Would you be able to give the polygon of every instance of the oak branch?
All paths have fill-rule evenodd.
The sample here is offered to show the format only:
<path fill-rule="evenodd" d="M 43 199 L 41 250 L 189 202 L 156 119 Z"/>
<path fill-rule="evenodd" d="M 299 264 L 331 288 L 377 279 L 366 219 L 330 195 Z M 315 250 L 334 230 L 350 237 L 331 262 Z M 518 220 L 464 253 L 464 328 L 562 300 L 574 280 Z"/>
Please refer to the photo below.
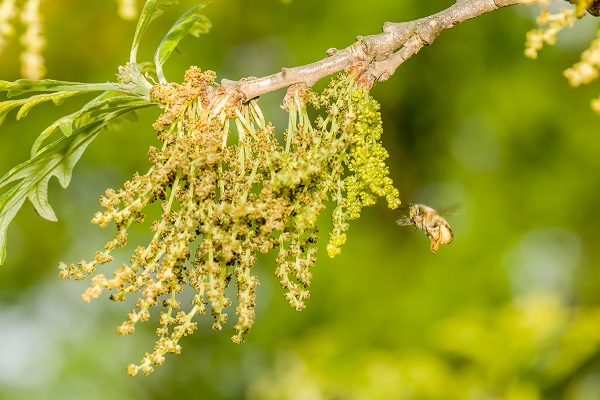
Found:
<path fill-rule="evenodd" d="M 423 47 L 432 43 L 440 33 L 464 21 L 503 7 L 520 4 L 532 4 L 538 0 L 457 0 L 453 5 L 442 11 L 430 16 L 413 21 L 397 23 L 386 22 L 383 27 L 383 32 L 379 34 L 356 38 L 356 42 L 348 47 L 339 50 L 334 48 L 327 50 L 328 57 L 313 63 L 292 68 L 284 68 L 278 73 L 258 78 L 244 78 L 238 81 L 223 79 L 220 85 L 226 89 L 237 90 L 244 102 L 267 93 L 296 84 L 305 84 L 310 87 L 323 78 L 354 67 L 360 68 L 365 82 L 386 81 L 403 62 L 415 54 Z"/>

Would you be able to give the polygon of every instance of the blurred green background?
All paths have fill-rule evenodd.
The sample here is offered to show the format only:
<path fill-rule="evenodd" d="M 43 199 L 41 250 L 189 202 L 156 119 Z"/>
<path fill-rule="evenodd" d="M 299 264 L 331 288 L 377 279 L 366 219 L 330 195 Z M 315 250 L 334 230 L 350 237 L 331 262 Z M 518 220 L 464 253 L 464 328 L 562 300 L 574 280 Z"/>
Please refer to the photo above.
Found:
<path fill-rule="evenodd" d="M 592 39 L 598 21 L 587 15 L 535 61 L 523 57 L 525 33 L 534 26 L 535 7 L 514 7 L 493 12 L 453 28 L 405 63 L 388 82 L 376 84 L 371 93 L 380 101 L 391 174 L 405 202 L 422 202 L 437 208 L 458 207 L 459 213 L 448 217 L 456 239 L 432 255 L 425 235 L 394 223 L 399 214 L 380 202 L 352 223 L 343 253 L 333 260 L 320 251 L 307 309 L 299 313 L 289 307 L 274 275 L 274 256 L 262 257 L 255 268 L 262 281 L 258 291 L 256 324 L 243 346 L 230 343 L 230 331 L 212 332 L 210 316 L 200 320 L 198 332 L 182 340 L 183 354 L 171 357 L 149 377 L 125 375 L 125 365 L 138 362 L 154 344 L 154 323 L 128 337 L 116 337 L 115 330 L 133 305 L 100 299 L 86 305 L 79 298 L 87 283 L 58 280 L 57 262 L 88 258 L 114 234 L 89 223 L 107 186 L 117 188 L 135 172 L 147 170 L 147 146 L 156 142 L 151 125 L 159 110 L 143 110 L 137 123 L 102 133 L 81 159 L 67 191 L 51 180 L 50 199 L 60 220 L 56 224 L 40 219 L 27 204 L 9 227 L 8 258 L 0 270 L 0 399 L 442 399 L 600 399 L 600 221 L 598 203 L 600 199 L 600 117 L 589 108 L 590 99 L 600 92 L 598 85 L 571 90 L 562 75 Z M 165 68 L 168 79 L 179 82 L 189 64 L 215 70 L 221 79 L 260 76 L 323 58 L 327 48 L 349 46 L 357 35 L 377 34 L 385 21 L 400 22 L 426 16 L 452 5 L 453 1 L 374 0 L 367 3 L 342 0 L 217 0 L 205 10 L 215 27 L 207 37 L 185 39 Z M 117 66 L 126 62 L 135 23 L 118 19 L 116 1 L 82 2 L 71 0 L 41 2 L 46 25 L 48 78 L 87 82 L 114 80 Z M 41 104 L 19 123 L 10 115 L 0 129 L 0 174 L 26 159 L 35 136 L 56 118 L 74 110 L 82 104 L 72 101 L 59 106 Z M 146 35 L 138 59 L 148 59 L 172 23 L 195 2 L 186 0 L 157 19 Z M 0 80 L 18 80 L 18 43 L 14 39 L 1 56 Z M 281 128 L 286 124 L 281 91 L 259 99 L 265 113 Z M 329 213 L 321 218 L 324 245 Z"/>

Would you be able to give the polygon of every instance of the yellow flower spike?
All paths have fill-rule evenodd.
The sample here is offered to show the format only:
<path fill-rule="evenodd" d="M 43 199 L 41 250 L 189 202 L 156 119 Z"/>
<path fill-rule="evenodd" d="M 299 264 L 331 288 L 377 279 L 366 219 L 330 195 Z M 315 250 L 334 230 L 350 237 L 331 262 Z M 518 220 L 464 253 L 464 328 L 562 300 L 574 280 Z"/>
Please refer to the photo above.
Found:
<path fill-rule="evenodd" d="M 354 77 L 342 74 L 319 95 L 302 86 L 288 93 L 287 106 L 290 116 L 284 144 L 277 142 L 274 128 L 265 118 L 256 99 L 245 105 L 237 102 L 233 94 L 215 89 L 215 74 L 193 67 L 186 74 L 183 84 L 160 84 L 152 89 L 153 96 L 163 103 L 164 113 L 154 125 L 163 146 L 149 149 L 151 166 L 145 175 L 136 175 L 119 190 L 107 190 L 99 203 L 106 211 L 97 213 L 93 222 L 103 227 L 112 221 L 117 225 L 117 236 L 106 244 L 104 252 L 96 252 L 92 263 L 81 262 L 78 266 L 61 264 L 61 277 L 79 278 L 93 272 L 97 265 L 111 262 L 110 250 L 128 245 L 127 231 L 133 222 L 143 223 L 145 207 L 154 202 L 160 202 L 162 216 L 149 224 L 154 236 L 146 246 L 135 245 L 129 264 L 123 264 L 115 270 L 112 280 L 97 274 L 83 297 L 87 302 L 105 290 L 115 292 L 109 297 L 115 301 L 124 300 L 125 295 L 138 294 L 136 307 L 116 332 L 121 335 L 134 333 L 136 323 L 152 320 L 154 310 L 162 308 L 158 314 L 157 342 L 152 353 L 147 353 L 139 365 L 128 366 L 128 374 L 151 373 L 156 365 L 163 365 L 167 353 L 181 353 L 180 339 L 198 328 L 193 319 L 211 309 L 214 330 L 224 329 L 232 302 L 224 293 L 233 280 L 237 289 L 233 342 L 242 343 L 255 322 L 256 289 L 260 283 L 252 271 L 258 253 L 278 248 L 276 275 L 292 309 L 303 310 L 310 296 L 311 270 L 316 261 L 318 235 L 317 218 L 330 198 L 336 202 L 327 254 L 332 257 L 339 254 L 346 240 L 348 221 L 359 217 L 362 209 L 384 196 L 392 209 L 399 204 L 398 192 L 393 186 L 384 160 L 389 156 L 379 141 L 382 131 L 379 106 L 365 90 L 356 88 Z M 190 305 L 179 301 L 179 296 L 186 284 L 196 292 Z M 324 112 L 313 125 L 308 115 L 308 106 Z M 225 139 L 237 133 L 238 141 Z"/>

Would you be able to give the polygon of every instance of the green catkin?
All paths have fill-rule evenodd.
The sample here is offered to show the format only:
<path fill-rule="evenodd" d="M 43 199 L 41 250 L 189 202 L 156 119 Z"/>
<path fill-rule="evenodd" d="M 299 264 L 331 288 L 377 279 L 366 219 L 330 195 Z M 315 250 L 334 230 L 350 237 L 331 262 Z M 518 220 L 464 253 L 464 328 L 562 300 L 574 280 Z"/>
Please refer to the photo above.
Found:
<path fill-rule="evenodd" d="M 101 274 L 95 275 L 83 297 L 86 302 L 99 296 L 104 289 L 112 290 L 111 300 L 120 301 L 132 294 L 138 296 L 136 307 L 117 330 L 117 334 L 132 334 L 137 323 L 147 321 L 153 309 L 161 308 L 157 340 L 153 353 L 147 353 L 139 365 L 128 365 L 128 374 L 151 373 L 156 365 L 164 364 L 166 353 L 178 354 L 181 350 L 178 340 L 197 329 L 193 318 L 210 310 L 214 320 L 213 329 L 221 330 L 228 319 L 227 309 L 233 302 L 224 292 L 232 281 L 237 288 L 233 342 L 241 343 L 255 321 L 256 289 L 260 282 L 252 270 L 259 252 L 278 251 L 275 274 L 291 307 L 301 311 L 310 295 L 311 269 L 316 260 L 318 235 L 317 218 L 324 209 L 326 201 L 334 201 L 333 227 L 326 250 L 331 257 L 338 255 L 345 240 L 349 220 L 359 218 L 362 208 L 374 204 L 378 197 L 385 197 L 390 208 L 396 208 L 400 203 L 384 162 L 388 155 L 380 141 L 382 130 L 378 104 L 364 89 L 356 88 L 353 75 L 340 74 L 320 95 L 300 86 L 290 88 L 285 106 L 291 117 L 282 145 L 276 140 L 274 127 L 265 120 L 256 100 L 241 104 L 226 93 L 215 90 L 215 73 L 192 67 L 186 74 L 183 84 L 163 84 L 153 87 L 152 96 L 162 102 L 164 113 L 153 126 L 163 144 L 161 149 L 150 148 L 150 168 L 145 175 L 136 175 L 119 191 L 108 189 L 99 202 L 106 211 L 97 213 L 92 222 L 104 227 L 112 220 L 117 225 L 118 235 L 96 254 L 94 261 L 68 265 L 61 262 L 61 277 L 79 279 L 94 273 L 97 265 L 111 262 L 111 249 L 127 245 L 126 232 L 133 222 L 142 223 L 144 208 L 158 201 L 162 211 L 161 218 L 150 224 L 154 236 L 146 246 L 136 248 L 129 262 L 118 267 L 110 279 Z M 178 299 L 186 285 L 196 292 L 188 312 Z M 312 125 L 306 107 L 324 110 L 324 114 Z"/>

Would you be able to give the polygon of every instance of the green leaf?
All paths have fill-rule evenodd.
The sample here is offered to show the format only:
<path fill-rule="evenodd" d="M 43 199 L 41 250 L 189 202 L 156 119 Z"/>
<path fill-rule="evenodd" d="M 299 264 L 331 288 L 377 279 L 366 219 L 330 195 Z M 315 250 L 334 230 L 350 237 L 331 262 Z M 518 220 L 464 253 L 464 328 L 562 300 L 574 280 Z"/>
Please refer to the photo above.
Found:
<path fill-rule="evenodd" d="M 110 91 L 129 92 L 129 90 L 122 88 L 116 83 L 89 84 L 85 83 L 50 80 L 34 80 L 22 79 L 13 82 L 3 81 L 0 80 L 0 91 L 6 91 L 8 97 L 16 96 L 32 92 L 57 92 L 55 93 L 34 95 L 25 99 L 9 100 L 0 102 L 0 125 L 3 123 L 8 113 L 17 107 L 21 107 L 17 115 L 17 119 L 24 117 L 35 106 L 43 102 L 52 100 L 57 106 L 66 98 L 93 91 Z"/>
<path fill-rule="evenodd" d="M 137 50 L 142 36 L 151 22 L 162 14 L 165 11 L 160 7 L 167 7 L 178 3 L 178 0 L 147 0 L 143 8 L 139 18 L 134 37 L 130 54 L 130 63 L 136 63 Z"/>
<path fill-rule="evenodd" d="M 183 38 L 189 34 L 193 36 L 197 37 L 201 34 L 207 34 L 213 26 L 207 17 L 198 12 L 212 2 L 205 2 L 194 7 L 189 10 L 176 21 L 162 41 L 155 52 L 154 60 L 158 77 L 160 82 L 166 82 L 162 69 L 162 65 L 166 62 L 176 47 Z"/>
<path fill-rule="evenodd" d="M 60 105 L 64 99 L 73 96 L 83 93 L 79 91 L 62 91 L 57 93 L 47 94 L 38 95 L 30 97 L 26 103 L 21 107 L 16 116 L 17 120 L 23 117 L 27 116 L 28 112 L 35 106 L 45 101 L 52 100 L 55 105 Z"/>
<path fill-rule="evenodd" d="M 48 195 L 47 191 L 49 179 L 55 175 L 63 189 L 67 187 L 72 176 L 73 168 L 87 147 L 95 138 L 101 129 L 117 118 L 127 113 L 154 104 L 139 98 L 131 97 L 116 99 L 124 103 L 119 107 L 111 107 L 109 112 L 95 114 L 91 112 L 92 121 L 73 130 L 70 136 L 62 137 L 38 151 L 31 159 L 13 168 L 0 179 L 0 189 L 13 182 L 20 181 L 0 197 L 0 265 L 4 261 L 6 254 L 7 229 L 9 224 L 23 204 L 28 198 L 39 215 L 46 219 L 53 221 L 57 220 L 55 213 L 48 201 Z"/>
<path fill-rule="evenodd" d="M 12 82 L 0 80 L 0 91 L 6 91 L 8 97 L 12 97 L 31 92 L 48 92 L 71 91 L 76 91 L 81 93 L 95 91 L 122 91 L 117 83 L 113 83 L 109 82 L 105 83 L 97 83 L 93 84 L 77 82 L 62 81 L 46 79 L 47 80 L 37 80 L 22 79 Z"/>
<path fill-rule="evenodd" d="M 147 100 L 142 98 L 130 96 L 115 96 L 110 93 L 103 93 L 83 106 L 80 110 L 59 119 L 45 129 L 35 140 L 31 150 L 31 157 L 35 156 L 44 141 L 55 132 L 60 129 L 64 136 L 70 136 L 74 129 L 97 120 L 104 119 L 106 115 L 112 112 L 118 111 L 124 108 L 129 109 L 134 106 L 137 109 L 153 105 L 159 103 L 155 100 Z"/>
<path fill-rule="evenodd" d="M 26 99 L 13 100 L 5 101 L 0 103 L 0 125 L 4 122 L 6 115 L 12 110 L 20 106 L 21 107 L 17 115 L 17 120 L 27 115 L 28 112 L 35 106 L 43 102 L 51 100 L 56 105 L 60 104 L 60 102 L 66 98 L 80 94 L 82 92 L 74 91 L 66 91 L 57 93 L 37 95 Z"/>
<path fill-rule="evenodd" d="M 54 212 L 47 199 L 47 192 L 48 180 L 55 175 L 63 188 L 67 186 L 70 180 L 73 167 L 80 157 L 85 149 L 97 135 L 102 125 L 100 120 L 81 129 L 81 134 L 58 140 L 41 152 L 35 157 L 17 166 L 7 173 L 0 181 L 0 187 L 16 180 L 22 180 L 0 198 L 0 262 L 4 261 L 6 255 L 7 229 L 10 223 L 27 198 L 31 201 L 39 215 L 46 219 L 53 221 L 57 220 Z"/>
<path fill-rule="evenodd" d="M 26 198 L 27 197 L 18 197 L 14 195 L 24 183 L 22 182 L 12 188 L 6 193 L 0 197 L 0 210 L 4 210 L 0 214 L 0 265 L 3 265 L 6 255 L 7 235 L 6 235 L 9 224 L 23 204 Z"/>

